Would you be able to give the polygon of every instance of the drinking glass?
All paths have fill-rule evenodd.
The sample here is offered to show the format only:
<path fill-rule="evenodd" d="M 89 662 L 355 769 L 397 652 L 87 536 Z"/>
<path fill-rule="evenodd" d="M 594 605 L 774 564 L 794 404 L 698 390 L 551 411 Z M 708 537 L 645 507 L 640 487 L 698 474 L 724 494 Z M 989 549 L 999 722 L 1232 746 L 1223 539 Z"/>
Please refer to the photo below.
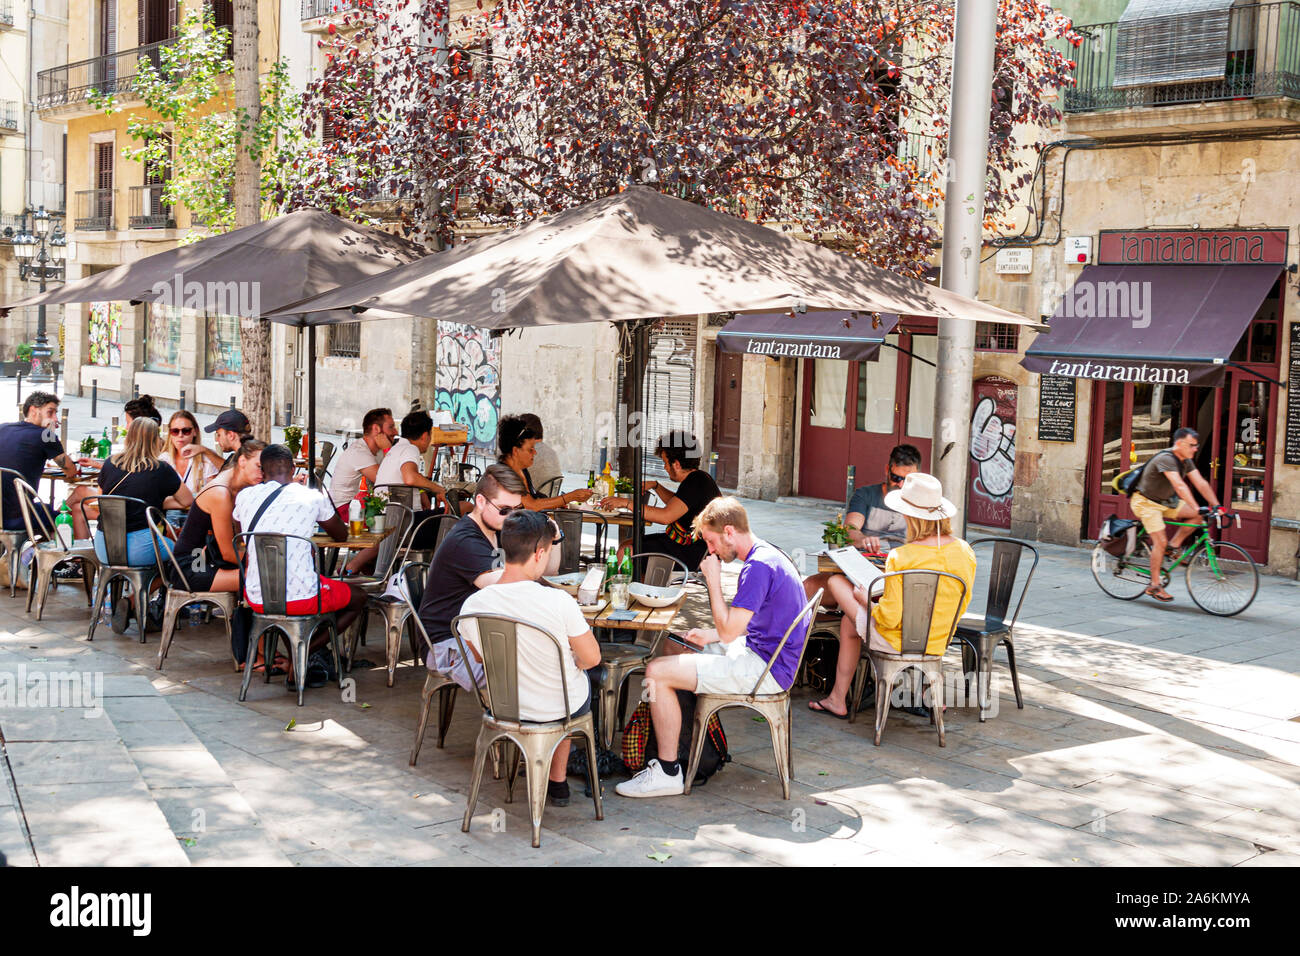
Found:
<path fill-rule="evenodd" d="M 631 582 L 631 575 L 617 574 L 610 579 L 610 599 L 612 607 L 616 610 L 626 610 L 629 605 L 629 586 Z"/>

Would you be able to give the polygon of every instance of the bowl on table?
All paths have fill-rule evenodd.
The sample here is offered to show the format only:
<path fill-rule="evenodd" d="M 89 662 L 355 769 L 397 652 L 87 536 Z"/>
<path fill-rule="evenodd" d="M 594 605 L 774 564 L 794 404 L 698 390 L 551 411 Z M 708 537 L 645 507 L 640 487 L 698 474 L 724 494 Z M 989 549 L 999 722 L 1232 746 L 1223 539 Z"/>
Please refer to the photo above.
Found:
<path fill-rule="evenodd" d="M 559 588 L 576 597 L 580 586 L 586 575 L 586 571 L 578 571 L 565 574 L 544 577 L 547 582 Z"/>
<path fill-rule="evenodd" d="M 659 587 L 638 583 L 629 585 L 629 593 L 637 602 L 652 608 L 662 608 L 672 605 L 681 598 L 684 588 L 680 586 Z"/>

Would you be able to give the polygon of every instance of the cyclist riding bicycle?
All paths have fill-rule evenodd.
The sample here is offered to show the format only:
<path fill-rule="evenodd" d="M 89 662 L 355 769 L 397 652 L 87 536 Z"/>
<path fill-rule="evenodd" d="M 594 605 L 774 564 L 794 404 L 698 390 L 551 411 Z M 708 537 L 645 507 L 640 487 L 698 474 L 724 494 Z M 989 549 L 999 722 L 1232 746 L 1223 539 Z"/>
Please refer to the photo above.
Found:
<path fill-rule="evenodd" d="M 1200 516 L 1202 511 L 1188 486 L 1188 481 L 1219 513 L 1224 510 L 1211 486 L 1197 471 L 1194 460 L 1199 444 L 1199 434 L 1192 428 L 1180 428 L 1174 434 L 1173 447 L 1155 454 L 1144 467 L 1136 489 L 1130 499 L 1131 509 L 1148 534 L 1150 542 L 1151 585 L 1144 590 L 1146 594 L 1162 602 L 1171 602 L 1174 598 L 1160 585 L 1163 559 L 1169 544 L 1177 551 L 1188 537 L 1205 523 Z M 1167 539 L 1165 519 L 1182 523 L 1171 541 Z"/>

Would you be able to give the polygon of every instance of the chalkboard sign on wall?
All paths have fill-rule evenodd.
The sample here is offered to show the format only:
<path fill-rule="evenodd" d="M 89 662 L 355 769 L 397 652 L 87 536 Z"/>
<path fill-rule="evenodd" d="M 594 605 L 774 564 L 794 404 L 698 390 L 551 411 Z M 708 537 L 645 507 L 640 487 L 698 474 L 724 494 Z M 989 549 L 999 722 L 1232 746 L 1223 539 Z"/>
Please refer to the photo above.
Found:
<path fill-rule="evenodd" d="M 1291 323 L 1289 327 L 1289 360 L 1287 380 L 1287 410 L 1285 436 L 1284 463 L 1290 465 L 1300 465 L 1300 323 Z"/>
<path fill-rule="evenodd" d="M 1070 442 L 1075 441 L 1076 408 L 1077 404 L 1076 378 L 1051 375 L 1042 375 L 1040 380 L 1038 437 L 1039 441 Z"/>

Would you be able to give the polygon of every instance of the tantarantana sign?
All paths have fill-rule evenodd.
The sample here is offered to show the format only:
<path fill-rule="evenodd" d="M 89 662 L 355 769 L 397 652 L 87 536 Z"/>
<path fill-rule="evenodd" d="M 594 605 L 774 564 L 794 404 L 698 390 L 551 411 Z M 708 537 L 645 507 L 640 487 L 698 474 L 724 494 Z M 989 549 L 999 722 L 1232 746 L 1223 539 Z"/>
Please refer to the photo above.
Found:
<path fill-rule="evenodd" d="M 1288 232 L 1285 228 L 1264 230 L 1235 230 L 1223 231 L 1171 230 L 1101 231 L 1097 259 L 1098 264 L 1129 265 L 1143 264 L 1166 265 L 1193 265 L 1286 264 Z"/>

